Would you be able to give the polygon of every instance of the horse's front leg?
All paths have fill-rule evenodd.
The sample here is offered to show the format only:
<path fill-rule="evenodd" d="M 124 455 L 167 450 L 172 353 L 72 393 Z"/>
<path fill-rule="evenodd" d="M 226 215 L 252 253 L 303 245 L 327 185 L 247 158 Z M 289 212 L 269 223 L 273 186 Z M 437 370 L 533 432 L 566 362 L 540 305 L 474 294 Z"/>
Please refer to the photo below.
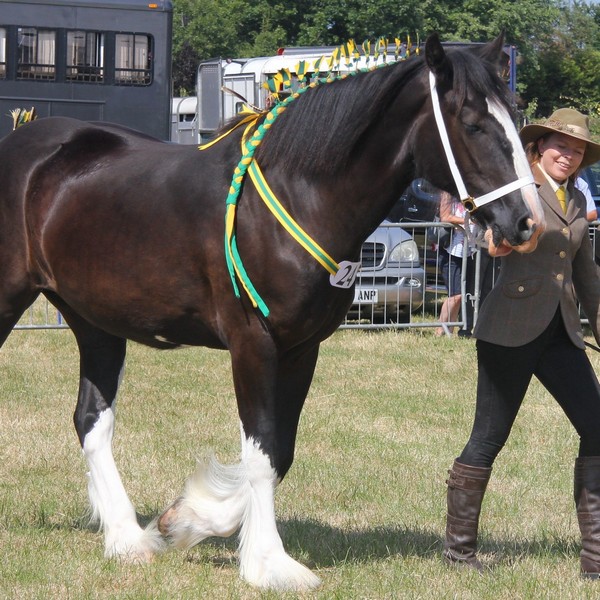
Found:
<path fill-rule="evenodd" d="M 80 356 L 80 382 L 78 402 L 74 417 L 75 425 L 89 469 L 88 489 L 93 519 L 98 520 L 104 532 L 105 542 L 105 557 L 118 557 L 130 561 L 147 561 L 165 545 L 160 535 L 152 526 L 147 532 L 139 526 L 134 508 L 126 493 L 114 460 L 112 450 L 115 416 L 115 400 L 124 364 L 126 341 L 79 323 L 72 316 L 69 321 L 79 344 Z"/>
<path fill-rule="evenodd" d="M 292 464 L 299 416 L 311 382 L 318 353 L 318 345 L 295 359 L 278 357 L 274 348 L 261 352 L 246 348 L 232 355 L 234 379 L 242 428 L 242 450 L 240 464 L 225 467 L 212 460 L 208 466 L 202 466 L 188 482 L 184 494 L 159 518 L 159 528 L 179 547 L 189 547 L 207 537 L 215 535 L 228 536 L 240 527 L 239 554 L 241 576 L 250 583 L 259 587 L 283 590 L 306 590 L 319 586 L 320 580 L 311 571 L 290 557 L 285 551 L 276 526 L 274 503 L 274 490 Z"/>

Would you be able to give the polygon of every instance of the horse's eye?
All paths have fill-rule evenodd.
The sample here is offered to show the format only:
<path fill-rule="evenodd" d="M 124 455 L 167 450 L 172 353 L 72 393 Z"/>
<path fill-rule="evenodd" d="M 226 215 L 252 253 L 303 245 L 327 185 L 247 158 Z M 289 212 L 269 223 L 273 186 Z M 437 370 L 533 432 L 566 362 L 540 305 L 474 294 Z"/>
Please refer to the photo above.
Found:
<path fill-rule="evenodd" d="M 478 125 L 474 124 L 466 124 L 465 128 L 468 134 L 475 134 L 481 132 L 481 128 Z"/>

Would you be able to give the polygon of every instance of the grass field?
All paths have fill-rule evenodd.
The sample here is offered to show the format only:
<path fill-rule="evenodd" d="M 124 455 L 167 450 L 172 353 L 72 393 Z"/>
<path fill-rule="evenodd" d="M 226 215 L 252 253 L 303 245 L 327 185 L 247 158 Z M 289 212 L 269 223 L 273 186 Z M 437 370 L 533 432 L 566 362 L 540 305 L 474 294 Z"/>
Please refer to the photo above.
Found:
<path fill-rule="evenodd" d="M 445 567 L 440 558 L 445 520 L 445 479 L 450 465 L 468 437 L 474 408 L 476 358 L 473 340 L 434 338 L 429 331 L 339 331 L 323 344 L 315 379 L 302 417 L 294 466 L 276 493 L 278 526 L 289 554 L 308 565 L 324 580 L 321 589 L 302 598 L 333 599 L 580 599 L 600 597 L 600 583 L 582 581 L 578 575 L 579 539 L 572 497 L 572 470 L 578 439 L 565 417 L 540 385 L 533 383 L 506 448 L 497 460 L 483 508 L 480 541 L 483 561 L 491 568 L 485 575 Z M 295 598 L 294 594 L 259 593 L 240 580 L 235 559 L 236 539 L 210 539 L 186 553 L 170 551 L 141 567 L 104 559 L 101 535 L 87 525 L 86 469 L 72 424 L 78 373 L 76 345 L 69 331 L 14 331 L 0 353 L 0 599 L 160 599 Z M 159 352 L 131 344 L 118 409 L 115 455 L 126 487 L 143 521 L 148 521 L 177 496 L 198 459 L 213 450 L 222 462 L 238 461 L 239 431 L 227 353 L 200 349 Z M 590 354 L 595 366 L 600 369 L 600 354 Z"/>

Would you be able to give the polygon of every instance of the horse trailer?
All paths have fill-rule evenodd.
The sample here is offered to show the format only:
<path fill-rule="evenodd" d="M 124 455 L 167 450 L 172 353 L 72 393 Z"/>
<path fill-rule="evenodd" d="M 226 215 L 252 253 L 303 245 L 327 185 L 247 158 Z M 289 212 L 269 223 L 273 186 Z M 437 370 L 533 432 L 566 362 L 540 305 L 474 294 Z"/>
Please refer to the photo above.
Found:
<path fill-rule="evenodd" d="M 34 108 L 38 117 L 67 116 L 92 121 L 107 121 L 127 126 L 164 140 L 170 138 L 171 86 L 172 0 L 24 0 L 0 0 L 0 138 L 12 130 L 11 110 Z"/>
<path fill-rule="evenodd" d="M 184 144 L 192 144 L 197 143 L 198 137 L 197 97 L 176 97 L 172 99 L 171 122 L 171 141 Z"/>

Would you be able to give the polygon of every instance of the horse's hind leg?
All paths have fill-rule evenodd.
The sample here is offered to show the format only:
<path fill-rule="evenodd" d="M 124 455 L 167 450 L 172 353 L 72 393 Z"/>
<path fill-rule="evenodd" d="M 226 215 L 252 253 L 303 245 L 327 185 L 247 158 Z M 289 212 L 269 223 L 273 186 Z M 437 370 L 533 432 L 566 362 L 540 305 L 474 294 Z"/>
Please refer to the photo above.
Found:
<path fill-rule="evenodd" d="M 297 427 L 301 410 L 312 378 L 318 352 L 318 346 L 293 360 L 278 357 L 274 347 L 260 350 L 247 346 L 232 353 L 234 378 L 242 427 L 242 448 L 241 463 L 230 466 L 221 466 L 213 459 L 207 467 L 201 465 L 198 471 L 187 483 L 183 496 L 159 518 L 159 527 L 179 547 L 189 547 L 207 537 L 215 535 L 228 536 L 241 526 L 239 551 L 241 576 L 248 582 L 259 587 L 299 591 L 317 587 L 321 581 L 311 571 L 290 557 L 285 551 L 276 526 L 274 504 L 274 489 L 292 464 Z"/>
<path fill-rule="evenodd" d="M 112 440 L 114 431 L 116 395 L 124 366 L 126 341 L 95 328 L 71 313 L 67 307 L 60 307 L 76 337 L 80 353 L 80 377 L 78 401 L 74 416 L 75 427 L 89 468 L 88 490 L 94 518 L 99 520 L 105 536 L 105 557 L 119 557 L 134 561 L 148 561 L 160 548 L 162 543 L 158 531 L 144 531 L 138 524 L 134 508 L 125 491 L 113 457 Z"/>

